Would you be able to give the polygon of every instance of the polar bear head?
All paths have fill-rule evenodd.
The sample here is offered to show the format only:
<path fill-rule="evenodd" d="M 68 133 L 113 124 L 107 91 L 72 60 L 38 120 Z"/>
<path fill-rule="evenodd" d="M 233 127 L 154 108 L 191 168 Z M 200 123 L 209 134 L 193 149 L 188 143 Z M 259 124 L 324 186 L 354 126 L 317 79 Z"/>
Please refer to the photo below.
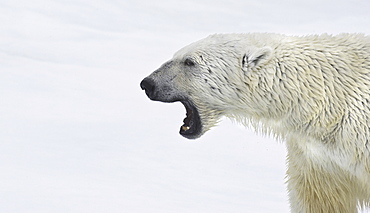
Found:
<path fill-rule="evenodd" d="M 211 35 L 204 39 L 189 45 L 178 51 L 172 58 L 143 80 L 140 85 L 150 99 L 155 101 L 170 102 L 180 101 L 185 107 L 186 111 L 186 116 L 180 129 L 180 134 L 189 139 L 193 139 L 198 138 L 218 122 L 221 117 L 236 114 L 241 111 L 245 111 L 255 116 L 262 113 L 267 110 L 267 106 L 261 107 L 257 107 L 260 100 L 268 90 L 267 87 L 257 90 L 255 89 L 261 79 L 261 74 L 264 66 L 271 58 L 272 52 L 272 48 L 261 43 L 243 39 L 243 35 Z M 265 76 L 264 79 L 269 78 Z"/>

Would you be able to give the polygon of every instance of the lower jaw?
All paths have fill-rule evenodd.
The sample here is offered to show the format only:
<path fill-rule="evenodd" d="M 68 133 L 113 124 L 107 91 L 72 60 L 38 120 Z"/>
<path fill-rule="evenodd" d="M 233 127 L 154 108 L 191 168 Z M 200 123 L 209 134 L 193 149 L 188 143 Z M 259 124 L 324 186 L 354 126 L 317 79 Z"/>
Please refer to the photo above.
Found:
<path fill-rule="evenodd" d="M 196 139 L 200 137 L 201 135 L 201 131 L 197 129 L 192 129 L 192 127 L 181 126 L 179 134 L 188 139 Z"/>

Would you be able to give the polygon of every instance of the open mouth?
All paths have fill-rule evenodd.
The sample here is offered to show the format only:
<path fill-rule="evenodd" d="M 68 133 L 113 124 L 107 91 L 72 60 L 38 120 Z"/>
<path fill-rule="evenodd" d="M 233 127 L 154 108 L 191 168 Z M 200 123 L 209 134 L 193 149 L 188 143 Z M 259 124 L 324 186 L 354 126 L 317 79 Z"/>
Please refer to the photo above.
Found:
<path fill-rule="evenodd" d="M 186 112 L 186 118 L 182 121 L 185 123 L 181 126 L 180 130 L 180 134 L 185 137 L 189 139 L 194 139 L 198 137 L 201 133 L 201 126 L 200 117 L 198 112 L 195 106 L 188 101 L 183 101 L 182 99 L 181 103 L 185 106 Z"/>

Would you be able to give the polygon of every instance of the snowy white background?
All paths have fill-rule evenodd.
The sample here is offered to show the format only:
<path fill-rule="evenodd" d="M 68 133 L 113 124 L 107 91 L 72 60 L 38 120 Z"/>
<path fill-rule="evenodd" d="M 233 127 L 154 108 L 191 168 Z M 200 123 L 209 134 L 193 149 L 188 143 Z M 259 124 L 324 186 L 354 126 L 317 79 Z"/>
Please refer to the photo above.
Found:
<path fill-rule="evenodd" d="M 321 0 L 302 1 L 246 0 L 188 0 L 184 1 L 156 0 L 0 0 L 0 212 L 31 212 L 44 213 L 55 212 L 235 212 L 289 212 L 285 183 L 285 151 L 284 144 L 254 133 L 226 119 L 199 140 L 189 141 L 177 134 L 186 112 L 181 104 L 166 104 L 149 101 L 139 86 L 140 81 L 172 56 L 179 48 L 213 33 L 244 32 L 272 32 L 297 35 L 322 33 L 359 32 L 370 34 L 370 5 L 368 0 L 335 1 Z"/>

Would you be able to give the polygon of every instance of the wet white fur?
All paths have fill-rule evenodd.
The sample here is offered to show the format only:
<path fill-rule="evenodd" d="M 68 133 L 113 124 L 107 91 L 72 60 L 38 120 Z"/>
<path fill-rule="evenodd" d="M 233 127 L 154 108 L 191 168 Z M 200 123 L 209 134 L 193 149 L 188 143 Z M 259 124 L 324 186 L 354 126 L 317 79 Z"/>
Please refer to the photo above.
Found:
<path fill-rule="evenodd" d="M 370 37 L 359 34 L 342 34 L 335 36 L 326 35 L 298 37 L 273 34 L 220 34 L 207 37 L 182 49 L 174 55 L 173 61 L 184 61 L 187 57 L 196 62 L 196 66 L 182 74 L 176 79 L 178 87 L 189 94 L 199 111 L 205 131 L 216 124 L 221 116 L 226 116 L 237 120 L 262 132 L 274 135 L 286 142 L 288 152 L 287 163 L 287 182 L 292 212 L 318 213 L 339 212 L 357 212 L 356 208 L 369 205 L 370 193 L 370 48 Z"/>

